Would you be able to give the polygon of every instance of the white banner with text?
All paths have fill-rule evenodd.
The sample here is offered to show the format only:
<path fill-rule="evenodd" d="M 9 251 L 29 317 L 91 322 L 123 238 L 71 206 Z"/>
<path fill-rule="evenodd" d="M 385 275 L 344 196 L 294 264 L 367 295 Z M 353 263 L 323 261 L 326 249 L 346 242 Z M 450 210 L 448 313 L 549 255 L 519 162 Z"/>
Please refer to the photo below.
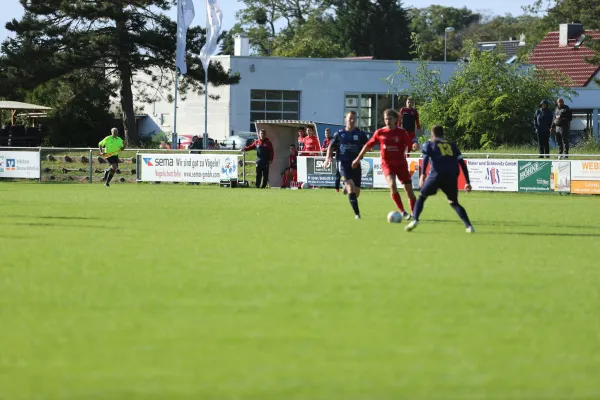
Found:
<path fill-rule="evenodd" d="M 0 151 L 0 178 L 15 178 L 38 179 L 40 178 L 40 151 Z"/>
<path fill-rule="evenodd" d="M 139 181 L 180 182 L 217 183 L 224 179 L 238 179 L 238 166 L 239 156 L 226 154 L 138 154 Z"/>

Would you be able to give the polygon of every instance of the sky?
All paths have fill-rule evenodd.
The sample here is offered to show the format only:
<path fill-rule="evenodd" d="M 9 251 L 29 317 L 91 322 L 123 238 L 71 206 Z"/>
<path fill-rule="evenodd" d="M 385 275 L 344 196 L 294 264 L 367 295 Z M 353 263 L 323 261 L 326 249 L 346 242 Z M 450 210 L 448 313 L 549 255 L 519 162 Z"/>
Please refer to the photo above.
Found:
<path fill-rule="evenodd" d="M 483 0 L 437 0 L 433 1 L 421 0 L 406 0 L 402 2 L 406 8 L 415 7 L 422 8 L 434 4 L 459 8 L 464 6 L 472 10 L 481 12 L 484 11 L 491 14 L 502 15 L 509 13 L 515 15 L 519 15 L 523 13 L 521 7 L 525 5 L 531 5 L 535 0 L 506 0 L 490 2 L 485 2 L 485 7 L 482 7 Z M 5 23 L 15 18 L 19 19 L 23 14 L 23 8 L 18 0 L 2 0 L 2 13 L 0 13 L 0 41 L 2 41 L 10 34 L 5 28 Z M 241 8 L 243 3 L 237 0 L 218 0 L 224 15 L 223 22 L 223 29 L 229 29 L 235 24 L 235 13 Z M 199 25 L 204 26 L 205 22 L 205 0 L 194 0 L 196 15 L 192 25 Z M 174 19 L 176 19 L 176 13 L 174 9 L 168 14 Z"/>

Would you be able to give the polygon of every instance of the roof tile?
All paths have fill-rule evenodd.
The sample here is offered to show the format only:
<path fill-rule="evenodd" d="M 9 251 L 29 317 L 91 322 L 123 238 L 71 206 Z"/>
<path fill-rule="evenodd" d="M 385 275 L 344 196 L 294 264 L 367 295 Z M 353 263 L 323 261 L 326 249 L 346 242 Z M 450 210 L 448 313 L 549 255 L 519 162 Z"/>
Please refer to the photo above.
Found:
<path fill-rule="evenodd" d="M 573 47 L 579 37 L 569 39 L 567 46 L 559 46 L 559 32 L 549 32 L 533 51 L 529 59 L 529 63 L 541 68 L 548 70 L 557 70 L 570 77 L 573 81 L 569 86 L 578 87 L 586 86 L 600 69 L 600 67 L 590 64 L 585 61 L 585 57 L 590 57 L 595 54 L 593 50 L 585 46 L 585 43 L 578 48 Z M 600 39 L 600 31 L 585 31 L 584 34 L 593 39 Z"/>

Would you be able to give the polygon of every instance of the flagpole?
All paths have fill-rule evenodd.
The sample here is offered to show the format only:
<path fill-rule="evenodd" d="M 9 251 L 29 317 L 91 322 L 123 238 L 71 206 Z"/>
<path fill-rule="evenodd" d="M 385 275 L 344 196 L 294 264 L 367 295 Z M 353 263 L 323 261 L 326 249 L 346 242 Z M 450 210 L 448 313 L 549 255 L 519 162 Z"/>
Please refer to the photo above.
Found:
<path fill-rule="evenodd" d="M 204 124 L 204 144 L 203 146 L 205 150 L 207 148 L 208 140 L 208 133 L 207 129 L 208 123 L 208 71 L 205 71 L 205 94 L 204 99 L 205 103 Z"/>
<path fill-rule="evenodd" d="M 204 88 L 205 92 L 204 99 L 205 103 L 204 124 L 203 148 L 206 149 L 208 148 L 208 132 L 207 128 L 208 124 L 208 69 L 210 62 L 210 58 L 206 66 L 205 73 L 205 84 Z M 209 17 L 209 7 L 208 0 L 206 0 L 206 8 L 205 6 L 206 14 L 206 31 L 205 38 L 209 39 L 208 38 Z"/>
<path fill-rule="evenodd" d="M 176 60 L 175 75 L 175 82 L 174 105 L 173 127 L 172 140 L 172 144 L 171 149 L 178 149 L 177 142 L 177 109 L 178 91 L 179 75 L 179 71 Z M 181 20 L 180 19 L 180 0 L 177 3 L 177 29 L 179 32 Z"/>
<path fill-rule="evenodd" d="M 175 83 L 174 106 L 173 132 L 172 137 L 173 144 L 172 145 L 172 149 L 178 149 L 178 144 L 177 146 L 178 141 L 177 132 L 177 110 L 178 90 L 179 76 L 179 72 L 177 68 L 176 67 L 175 74 L 176 72 Z"/>

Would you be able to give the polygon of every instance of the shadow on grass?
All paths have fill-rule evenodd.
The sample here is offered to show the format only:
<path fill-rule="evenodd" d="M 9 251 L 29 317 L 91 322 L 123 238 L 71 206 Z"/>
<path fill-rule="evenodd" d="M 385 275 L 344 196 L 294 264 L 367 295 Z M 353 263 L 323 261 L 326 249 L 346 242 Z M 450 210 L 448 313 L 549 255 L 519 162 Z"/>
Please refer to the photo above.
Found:
<path fill-rule="evenodd" d="M 106 229 L 115 229 L 111 226 L 91 225 L 71 225 L 67 224 L 49 223 L 43 223 L 41 222 L 37 223 L 33 222 L 31 223 L 17 223 L 7 224 L 5 225 L 21 226 L 44 227 L 57 227 L 80 228 L 85 228 Z"/>
<path fill-rule="evenodd" d="M 33 219 L 47 219 L 68 220 L 96 220 L 100 218 L 96 217 L 84 217 L 62 216 L 36 216 L 16 215 L 0 215 L 0 218 L 19 218 L 28 219 L 26 218 Z"/>
<path fill-rule="evenodd" d="M 600 237 L 600 233 L 570 233 L 548 232 L 483 232 L 483 234 L 492 235 L 499 235 L 522 236 L 535 236 L 558 237 Z M 475 234 L 480 234 L 479 232 Z"/>
<path fill-rule="evenodd" d="M 504 222 L 498 221 L 472 220 L 473 224 L 476 228 L 479 226 L 502 227 L 522 227 L 545 228 L 559 229 L 564 228 L 587 229 L 596 230 L 600 230 L 600 226 L 592 225 L 585 225 L 587 226 L 577 225 L 560 226 L 549 224 L 535 224 L 519 222 L 509 222 L 511 221 Z M 439 223 L 462 223 L 458 218 L 453 220 L 447 219 L 423 219 L 423 221 Z"/>

